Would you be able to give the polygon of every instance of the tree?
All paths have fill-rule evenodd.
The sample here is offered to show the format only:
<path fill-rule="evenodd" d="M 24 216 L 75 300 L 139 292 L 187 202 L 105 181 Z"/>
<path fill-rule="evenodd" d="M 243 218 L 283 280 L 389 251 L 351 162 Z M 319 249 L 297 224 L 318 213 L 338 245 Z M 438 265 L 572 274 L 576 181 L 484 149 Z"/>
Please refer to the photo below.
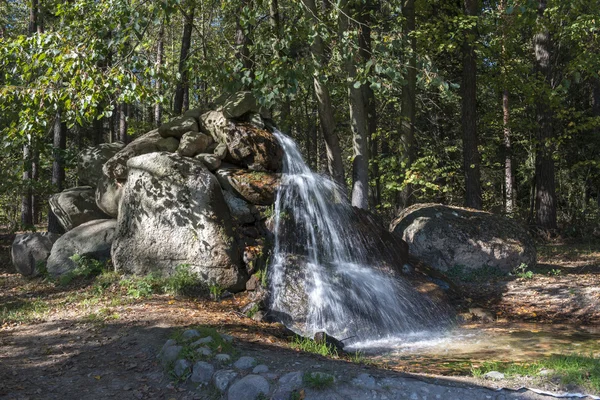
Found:
<path fill-rule="evenodd" d="M 57 111 L 53 126 L 52 168 L 51 182 L 55 191 L 59 192 L 64 189 L 65 172 L 64 153 L 66 149 L 66 127 L 62 120 L 60 111 Z M 55 233 L 63 233 L 63 229 L 54 213 L 50 209 L 48 213 L 48 231 Z"/>
<path fill-rule="evenodd" d="M 186 9 L 182 11 L 184 22 L 179 63 L 179 74 L 180 78 L 178 80 L 173 105 L 173 111 L 176 115 L 180 115 L 185 110 L 189 108 L 189 75 L 187 63 L 192 39 L 192 32 L 194 24 L 194 3 L 188 0 Z"/>

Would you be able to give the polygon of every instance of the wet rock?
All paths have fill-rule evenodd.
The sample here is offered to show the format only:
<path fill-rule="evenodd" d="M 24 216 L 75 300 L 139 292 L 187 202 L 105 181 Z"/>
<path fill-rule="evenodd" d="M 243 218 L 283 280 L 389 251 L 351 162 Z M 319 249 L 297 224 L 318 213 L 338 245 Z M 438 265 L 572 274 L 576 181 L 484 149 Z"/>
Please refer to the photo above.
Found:
<path fill-rule="evenodd" d="M 261 394 L 265 396 L 269 394 L 270 388 L 268 381 L 263 376 L 250 374 L 234 383 L 228 390 L 228 400 L 254 400 Z"/>
<path fill-rule="evenodd" d="M 11 248 L 11 259 L 13 265 L 19 273 L 25 276 L 37 276 L 39 273 L 39 265 L 45 263 L 51 252 L 53 244 L 60 238 L 60 234 L 45 232 L 37 232 L 35 233 L 21 233 L 16 235 Z"/>
<path fill-rule="evenodd" d="M 234 239 L 229 211 L 216 178 L 199 162 L 193 159 L 166 153 L 153 153 L 133 158 L 128 162 L 129 174 L 123 193 L 116 238 L 112 250 L 113 263 L 118 271 L 142 275 L 155 271 L 164 276 L 172 275 L 180 264 L 187 264 L 190 271 L 198 276 L 201 281 L 233 290 L 243 289 L 246 280 L 237 246 Z"/>
<path fill-rule="evenodd" d="M 220 392 L 225 392 L 229 386 L 239 374 L 233 370 L 218 370 L 214 375 L 212 379 L 215 386 Z"/>
<path fill-rule="evenodd" d="M 208 154 L 202 153 L 204 154 L 199 154 L 195 156 L 195 160 L 196 159 L 202 162 L 210 172 L 217 170 L 221 165 L 221 159 L 215 155 L 213 154 Z"/>
<path fill-rule="evenodd" d="M 281 176 L 280 174 L 244 170 L 226 166 L 214 171 L 223 189 L 230 191 L 240 198 L 254 205 L 272 205 L 275 201 L 276 192 L 280 184 Z"/>
<path fill-rule="evenodd" d="M 118 152 L 124 148 L 125 144 L 121 142 L 115 142 L 111 143 L 104 143 L 97 146 L 88 147 L 81 151 L 78 156 L 77 171 L 78 181 L 81 186 L 87 186 L 96 187 L 98 182 L 102 176 L 102 166 Z"/>
<path fill-rule="evenodd" d="M 88 186 L 82 186 L 69 189 L 50 197 L 49 202 L 50 207 L 64 229 L 68 231 L 84 223 L 89 221 L 108 218 L 109 216 L 100 210 L 96 204 L 95 193 L 95 189 Z"/>
<path fill-rule="evenodd" d="M 47 261 L 47 269 L 49 274 L 54 277 L 60 276 L 75 270 L 79 265 L 70 258 L 76 255 L 93 259 L 103 262 L 107 261 L 110 257 L 110 251 L 116 230 L 117 221 L 113 219 L 103 219 L 88 222 L 81 225 L 68 232 L 59 238 L 54 244 L 50 255 Z"/>
<path fill-rule="evenodd" d="M 476 210 L 433 204 L 417 204 L 406 209 L 390 224 L 390 230 L 399 235 L 409 244 L 412 254 L 426 263 L 441 271 L 446 271 L 458 265 L 468 270 L 475 270 L 484 267 L 494 267 L 506 273 L 523 263 L 532 268 L 536 263 L 536 252 L 534 242 L 525 229 L 515 221 L 498 215 Z"/>
<path fill-rule="evenodd" d="M 248 203 L 244 200 L 236 196 L 232 193 L 230 191 L 224 190 L 223 195 L 228 206 L 232 217 L 234 221 L 238 224 L 247 224 L 255 222 L 254 210 L 251 204 Z"/>
<path fill-rule="evenodd" d="M 191 381 L 197 383 L 204 384 L 208 384 L 211 380 L 215 371 L 214 366 L 207 362 L 199 361 L 194 364 L 192 370 Z"/>
<path fill-rule="evenodd" d="M 259 109 L 258 103 L 254 95 L 249 91 L 243 91 L 230 95 L 227 99 L 223 104 L 222 109 L 223 114 L 227 118 L 238 118 L 249 112 L 257 112 Z"/>
<path fill-rule="evenodd" d="M 100 210 L 111 217 L 116 219 L 118 216 L 119 203 L 122 196 L 122 184 L 102 174 L 102 175 L 98 182 L 95 194 L 96 204 Z"/>
<path fill-rule="evenodd" d="M 256 365 L 257 363 L 255 358 L 248 356 L 242 356 L 234 363 L 234 367 L 241 370 L 246 370 L 250 369 Z"/>
<path fill-rule="evenodd" d="M 131 158 L 141 155 L 151 153 L 163 151 L 170 152 L 175 152 L 179 146 L 179 140 L 172 138 L 164 138 L 159 134 L 158 130 L 153 130 L 136 139 L 130 143 L 106 162 L 102 168 L 104 175 L 114 180 L 125 180 L 127 177 L 127 161 Z"/>
<path fill-rule="evenodd" d="M 175 362 L 173 370 L 173 372 L 177 378 L 186 378 L 188 374 L 189 376 L 190 371 L 191 363 L 188 361 L 184 359 L 179 359 Z"/>
<path fill-rule="evenodd" d="M 198 132 L 189 131 L 184 134 L 181 138 L 178 149 L 178 153 L 183 156 L 192 157 L 198 154 L 205 152 L 208 147 L 213 141 L 212 137 L 208 135 Z"/>
<path fill-rule="evenodd" d="M 181 116 L 170 121 L 162 125 L 158 129 L 158 133 L 164 138 L 172 137 L 175 138 L 180 139 L 188 132 L 198 132 L 199 130 L 198 121 L 193 117 L 185 116 Z"/>

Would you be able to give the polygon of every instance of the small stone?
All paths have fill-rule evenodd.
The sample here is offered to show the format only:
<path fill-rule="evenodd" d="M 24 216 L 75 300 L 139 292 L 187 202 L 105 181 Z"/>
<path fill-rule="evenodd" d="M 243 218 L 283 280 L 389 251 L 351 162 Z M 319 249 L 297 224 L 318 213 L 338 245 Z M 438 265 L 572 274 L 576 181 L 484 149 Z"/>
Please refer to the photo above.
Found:
<path fill-rule="evenodd" d="M 224 392 L 233 381 L 238 375 L 237 371 L 231 370 L 218 370 L 213 376 L 213 384 L 219 391 Z"/>
<path fill-rule="evenodd" d="M 207 344 L 213 342 L 214 339 L 210 336 L 207 336 L 196 341 L 191 344 L 193 346 L 198 346 L 203 344 Z"/>
<path fill-rule="evenodd" d="M 256 374 L 267 373 L 269 370 L 268 366 L 261 364 L 262 365 L 258 365 L 253 369 L 252 373 Z"/>
<path fill-rule="evenodd" d="M 199 355 L 206 356 L 211 356 L 212 354 L 212 350 L 207 347 L 201 347 L 196 350 L 196 351 Z"/>
<path fill-rule="evenodd" d="M 209 171 L 214 171 L 218 169 L 221 165 L 221 159 L 215 155 L 211 154 L 202 153 L 197 155 L 194 158 L 197 160 L 201 161 L 206 167 Z"/>
<path fill-rule="evenodd" d="M 166 365 L 177 360 L 177 359 L 179 355 L 182 350 L 182 346 L 172 345 L 168 345 L 170 346 L 163 347 L 163 349 L 159 355 L 159 357 L 163 365 Z"/>
<path fill-rule="evenodd" d="M 247 120 L 252 124 L 261 129 L 265 129 L 265 125 L 260 113 L 252 113 L 248 115 Z"/>
<path fill-rule="evenodd" d="M 251 368 L 255 366 L 256 364 L 256 359 L 252 357 L 246 356 L 242 356 L 244 357 L 240 357 L 234 364 L 234 367 L 241 370 L 246 370 Z"/>
<path fill-rule="evenodd" d="M 179 359 L 175 362 L 173 371 L 176 376 L 180 378 L 185 377 L 189 374 L 190 370 L 191 364 L 190 362 L 184 359 Z"/>
<path fill-rule="evenodd" d="M 553 374 L 554 372 L 554 370 L 550 369 L 543 369 L 539 372 L 539 376 L 548 376 Z"/>
<path fill-rule="evenodd" d="M 233 337 L 229 335 L 225 334 L 220 334 L 220 336 L 222 339 L 224 341 L 228 343 L 232 343 L 233 339 Z"/>
<path fill-rule="evenodd" d="M 190 339 L 195 337 L 199 337 L 200 335 L 198 331 L 194 329 L 191 329 L 184 331 L 182 335 L 184 339 Z"/>
<path fill-rule="evenodd" d="M 192 369 L 191 381 L 197 383 L 204 384 L 208 384 L 213 376 L 215 369 L 212 365 L 206 362 L 200 361 L 195 363 Z"/>
<path fill-rule="evenodd" d="M 505 376 L 503 373 L 496 371 L 490 371 L 484 375 L 484 378 L 489 379 L 496 380 L 500 380 L 505 378 Z"/>
<path fill-rule="evenodd" d="M 213 153 L 216 157 L 222 160 L 226 158 L 228 153 L 228 149 L 226 144 L 224 143 L 219 143 L 214 150 Z"/>
<path fill-rule="evenodd" d="M 254 375 L 250 374 L 236 382 L 229 388 L 228 395 L 228 400 L 254 400 L 261 395 L 267 396 L 270 390 L 270 386 L 267 380 L 263 377 L 259 375 Z"/>
<path fill-rule="evenodd" d="M 203 133 L 190 131 L 185 133 L 181 138 L 178 148 L 178 153 L 183 156 L 192 157 L 198 154 L 205 152 L 208 147 L 213 141 L 212 137 Z"/>
<path fill-rule="evenodd" d="M 228 363 L 231 361 L 231 357 L 229 354 L 221 353 L 222 354 L 218 354 L 215 356 L 215 360 L 220 363 Z"/>

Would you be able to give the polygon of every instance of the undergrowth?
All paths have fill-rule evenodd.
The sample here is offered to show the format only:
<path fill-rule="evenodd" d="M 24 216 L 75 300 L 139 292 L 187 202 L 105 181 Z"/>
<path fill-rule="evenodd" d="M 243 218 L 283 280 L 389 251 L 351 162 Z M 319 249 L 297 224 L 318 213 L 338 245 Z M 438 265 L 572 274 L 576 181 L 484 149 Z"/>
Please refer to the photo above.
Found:
<path fill-rule="evenodd" d="M 306 352 L 317 354 L 328 357 L 338 357 L 338 353 L 334 346 L 329 345 L 325 342 L 319 343 L 311 339 L 296 335 L 293 337 L 291 345 L 294 349 L 299 350 Z"/>

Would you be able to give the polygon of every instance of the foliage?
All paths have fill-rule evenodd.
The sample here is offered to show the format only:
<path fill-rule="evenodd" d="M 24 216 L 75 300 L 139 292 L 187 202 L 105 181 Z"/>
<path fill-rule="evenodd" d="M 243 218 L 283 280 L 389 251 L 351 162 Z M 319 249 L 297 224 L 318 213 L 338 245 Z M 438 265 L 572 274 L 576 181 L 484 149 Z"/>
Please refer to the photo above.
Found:
<path fill-rule="evenodd" d="M 520 278 L 525 279 L 532 279 L 534 275 L 534 272 L 527 269 L 529 268 L 527 264 L 523 263 L 520 264 L 520 265 L 513 270 L 512 274 Z"/>
<path fill-rule="evenodd" d="M 321 356 L 333 357 L 335 358 L 339 356 L 335 347 L 325 342 L 321 343 L 318 343 L 312 339 L 296 335 L 292 338 L 291 347 L 301 351 L 322 355 Z"/>
<path fill-rule="evenodd" d="M 82 256 L 78 254 L 75 254 L 69 258 L 78 265 L 75 269 L 64 274 L 59 277 L 58 283 L 64 286 L 79 278 L 88 278 L 96 276 L 107 270 L 107 265 L 110 263 L 105 263 L 88 256 Z"/>
<path fill-rule="evenodd" d="M 307 385 L 308 387 L 320 390 L 324 389 L 333 385 L 334 383 L 334 377 L 328 374 L 317 372 L 306 372 L 303 376 L 303 383 Z"/>

